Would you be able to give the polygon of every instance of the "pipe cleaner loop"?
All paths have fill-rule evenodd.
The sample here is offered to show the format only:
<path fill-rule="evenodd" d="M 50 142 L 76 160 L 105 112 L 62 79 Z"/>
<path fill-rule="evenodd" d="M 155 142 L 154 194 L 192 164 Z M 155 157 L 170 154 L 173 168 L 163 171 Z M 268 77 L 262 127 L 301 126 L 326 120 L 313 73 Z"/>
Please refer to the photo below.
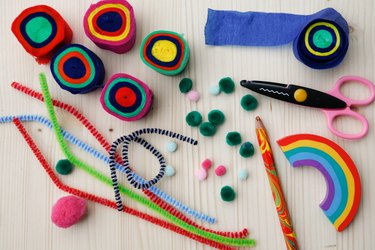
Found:
<path fill-rule="evenodd" d="M 156 128 L 144 128 L 136 131 L 131 134 L 123 136 L 119 138 L 113 142 L 109 152 L 110 155 L 109 160 L 109 165 L 111 173 L 111 177 L 115 194 L 115 198 L 117 205 L 119 211 L 122 211 L 123 208 L 117 180 L 116 170 L 115 153 L 118 146 L 123 143 L 122 156 L 124 164 L 124 168 L 127 180 L 137 189 L 148 189 L 155 184 L 164 176 L 166 167 L 164 158 L 162 154 L 155 148 L 143 139 L 138 137 L 144 134 L 157 134 L 164 135 L 189 143 L 193 145 L 197 145 L 199 143 L 197 141 L 191 138 L 167 130 Z M 140 182 L 134 177 L 134 173 L 129 166 L 128 151 L 128 146 L 132 140 L 140 144 L 147 149 L 159 160 L 160 166 L 159 172 L 152 180 Z"/>
<path fill-rule="evenodd" d="M 18 40 L 27 52 L 32 55 L 39 64 L 47 64 L 57 49 L 58 49 L 64 45 L 70 43 L 72 39 L 72 30 L 66 22 L 57 11 L 50 7 L 45 5 L 37 5 L 26 9 L 19 14 L 12 23 L 12 31 Z"/>

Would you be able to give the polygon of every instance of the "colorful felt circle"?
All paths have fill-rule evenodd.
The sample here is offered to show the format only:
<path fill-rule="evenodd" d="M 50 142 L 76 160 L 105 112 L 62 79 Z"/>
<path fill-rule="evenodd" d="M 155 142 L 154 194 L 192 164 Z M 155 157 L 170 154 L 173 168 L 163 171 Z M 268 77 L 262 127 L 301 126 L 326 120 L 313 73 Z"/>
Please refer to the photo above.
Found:
<path fill-rule="evenodd" d="M 150 110 L 153 99 L 153 95 L 151 90 L 149 89 L 147 85 L 138 79 L 126 74 L 119 73 L 111 77 L 106 84 L 101 94 L 100 101 L 103 107 L 107 112 L 116 117 L 122 120 L 127 121 L 131 121 L 138 120 L 145 116 L 148 112 Z"/>
<path fill-rule="evenodd" d="M 50 66 L 51 71 L 54 78 L 61 88 L 70 92 L 73 94 L 84 94 L 92 91 L 100 87 L 102 87 L 105 75 L 105 71 L 104 66 L 100 58 L 89 49 L 79 44 L 70 44 L 60 49 L 52 58 Z"/>
<path fill-rule="evenodd" d="M 18 40 L 27 52 L 32 55 L 39 64 L 45 64 L 49 62 L 57 49 L 71 42 L 72 36 L 72 31 L 69 26 L 57 11 L 50 7 L 45 5 L 38 5 L 26 9 L 16 17 L 12 24 L 12 31 Z"/>
<path fill-rule="evenodd" d="M 169 31 L 159 30 L 151 33 L 144 39 L 141 46 L 140 55 L 143 62 L 148 66 L 160 73 L 166 75 L 176 75 L 182 72 L 185 68 L 188 62 L 189 58 L 189 48 L 187 43 L 185 39 L 180 35 L 174 32 Z"/>
<path fill-rule="evenodd" d="M 129 51 L 134 45 L 136 38 L 136 25 L 134 13 L 132 6 L 126 0 L 102 0 L 95 4 L 92 4 L 86 12 L 83 21 L 85 33 L 98 47 L 115 52 L 120 54 Z"/>
<path fill-rule="evenodd" d="M 298 59 L 308 66 L 317 69 L 324 69 L 333 67 L 339 64 L 345 56 L 348 48 L 349 43 L 348 36 L 340 25 L 333 22 L 321 19 L 317 19 L 308 24 L 297 38 L 294 44 L 294 53 Z"/>

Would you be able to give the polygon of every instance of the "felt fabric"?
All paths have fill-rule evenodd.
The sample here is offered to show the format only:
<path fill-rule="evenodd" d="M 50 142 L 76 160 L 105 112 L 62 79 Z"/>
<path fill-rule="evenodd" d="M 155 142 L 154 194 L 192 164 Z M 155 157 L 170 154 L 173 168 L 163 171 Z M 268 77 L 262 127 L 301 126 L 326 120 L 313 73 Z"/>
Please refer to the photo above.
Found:
<path fill-rule="evenodd" d="M 101 94 L 100 101 L 103 107 L 107 112 L 116 117 L 122 120 L 127 121 L 132 121 L 139 120 L 147 114 L 151 107 L 153 99 L 153 95 L 152 92 L 145 83 L 129 75 L 120 73 L 112 76 L 108 81 L 103 89 Z"/>
<path fill-rule="evenodd" d="M 206 44 L 211 45 L 228 45 L 251 46 L 275 46 L 287 44 L 293 42 L 293 50 L 296 58 L 309 67 L 317 69 L 324 69 L 334 67 L 341 63 L 345 56 L 349 45 L 349 30 L 348 25 L 344 18 L 335 10 L 331 8 L 327 8 L 311 15 L 300 15 L 281 13 L 245 12 L 215 10 L 209 9 L 205 31 Z"/>
<path fill-rule="evenodd" d="M 185 39 L 179 34 L 169 31 L 159 30 L 151 33 L 145 37 L 141 45 L 140 54 L 142 61 L 148 66 L 160 73 L 166 75 L 176 75 L 182 72 L 185 68 L 189 60 L 189 48 L 187 43 Z"/>
<path fill-rule="evenodd" d="M 71 195 L 60 198 L 57 202 L 56 202 L 52 209 L 52 213 L 51 218 L 52 222 L 57 226 L 62 228 L 66 228 L 70 227 L 80 221 L 82 217 L 86 214 L 87 207 L 87 203 L 84 199 Z"/>
<path fill-rule="evenodd" d="M 79 44 L 70 44 L 60 49 L 53 57 L 51 61 L 50 67 L 53 77 L 61 88 L 70 92 L 73 94 L 84 94 L 95 90 L 100 87 L 102 87 L 105 75 L 105 71 L 103 63 L 97 55 L 87 48 Z"/>
<path fill-rule="evenodd" d="M 32 55 L 39 64 L 48 64 L 54 53 L 63 46 L 70 43 L 72 39 L 72 30 L 66 22 L 57 11 L 50 7 L 45 5 L 37 5 L 26 9 L 19 14 L 12 23 L 11 29 L 18 40 L 27 52 Z"/>
<path fill-rule="evenodd" d="M 86 12 L 83 20 L 84 30 L 87 37 L 95 43 L 99 47 L 103 49 L 110 50 L 116 53 L 121 54 L 130 51 L 135 44 L 136 36 L 136 22 L 133 8 L 126 0 L 102 0 L 95 4 L 92 4 Z"/>

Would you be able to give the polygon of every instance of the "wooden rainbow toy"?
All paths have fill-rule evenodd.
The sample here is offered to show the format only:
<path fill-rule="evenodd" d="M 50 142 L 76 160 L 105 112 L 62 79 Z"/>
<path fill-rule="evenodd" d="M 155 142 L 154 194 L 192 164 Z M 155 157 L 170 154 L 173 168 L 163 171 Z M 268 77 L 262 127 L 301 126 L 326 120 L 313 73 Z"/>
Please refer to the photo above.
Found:
<path fill-rule="evenodd" d="M 32 55 L 39 64 L 47 64 L 58 49 L 65 45 L 70 43 L 72 39 L 72 31 L 66 22 L 57 11 L 50 7 L 45 5 L 37 5 L 26 9 L 16 17 L 12 24 L 12 31 L 18 40 L 27 52 Z"/>
<path fill-rule="evenodd" d="M 135 18 L 132 6 L 126 0 L 104 0 L 94 4 L 92 4 L 86 12 L 83 20 L 84 30 L 89 39 L 91 39 L 98 47 L 115 52 L 120 54 L 129 51 L 134 45 L 136 38 L 136 25 Z"/>
<path fill-rule="evenodd" d="M 326 196 L 320 206 L 324 213 L 339 232 L 343 231 L 353 220 L 357 212 L 361 198 L 361 186 L 360 177 L 353 161 L 347 153 L 338 145 L 332 141 L 323 137 L 311 134 L 296 134 L 281 139 L 277 141 L 288 160 L 293 167 L 310 166 L 315 168 L 321 172 L 325 178 L 327 186 L 327 191 Z"/>

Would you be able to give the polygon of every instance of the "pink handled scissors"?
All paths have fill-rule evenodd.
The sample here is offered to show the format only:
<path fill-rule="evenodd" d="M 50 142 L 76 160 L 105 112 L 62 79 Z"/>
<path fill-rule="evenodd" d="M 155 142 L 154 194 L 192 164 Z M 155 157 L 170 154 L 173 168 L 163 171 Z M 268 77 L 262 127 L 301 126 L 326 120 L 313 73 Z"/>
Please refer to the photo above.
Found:
<path fill-rule="evenodd" d="M 360 106 L 365 106 L 371 104 L 375 98 L 375 85 L 367 79 L 356 76 L 344 76 L 337 81 L 335 87 L 326 93 L 312 89 L 300 86 L 289 84 L 290 85 L 285 84 L 261 81 L 241 81 L 241 85 L 258 93 L 274 98 L 288 102 L 305 106 L 322 109 L 326 116 L 329 129 L 337 136 L 347 139 L 358 139 L 362 138 L 367 134 L 369 125 L 367 119 L 360 114 L 353 110 L 353 107 Z M 362 100 L 354 100 L 343 95 L 340 89 L 342 85 L 351 82 L 360 83 L 369 89 L 370 96 L 366 99 Z M 341 116 L 348 116 L 360 121 L 362 125 L 362 129 L 359 133 L 353 134 L 344 133 L 336 129 L 333 124 L 335 119 Z"/>

